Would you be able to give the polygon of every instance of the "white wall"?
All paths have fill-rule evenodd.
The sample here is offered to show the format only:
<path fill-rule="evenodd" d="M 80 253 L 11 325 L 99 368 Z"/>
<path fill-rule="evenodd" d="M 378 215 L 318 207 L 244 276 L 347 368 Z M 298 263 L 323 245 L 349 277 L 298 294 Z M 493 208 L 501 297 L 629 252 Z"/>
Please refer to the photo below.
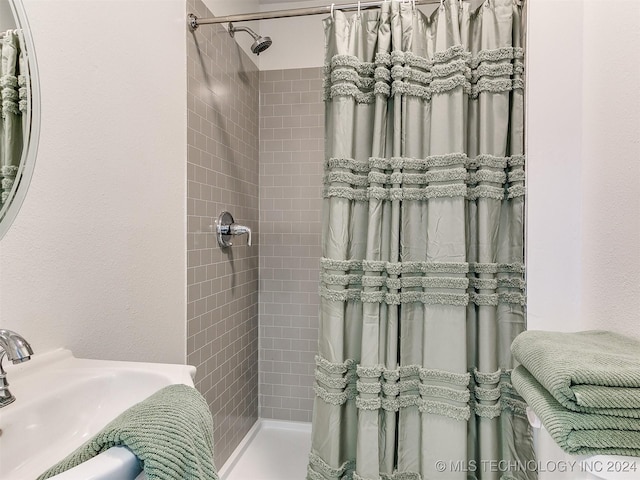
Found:
<path fill-rule="evenodd" d="M 260 28 L 264 35 L 270 36 L 273 41 L 272 46 L 260 56 L 260 69 L 264 71 L 284 69 L 319 67 L 324 65 L 324 37 L 323 20 L 327 15 L 308 16 L 260 21 Z M 313 1 L 273 3 L 270 2 L 261 6 L 261 11 L 284 10 L 295 8 L 304 8 L 318 6 L 325 6 L 331 3 L 324 0 L 311 0 Z"/>
<path fill-rule="evenodd" d="M 554 0 L 530 0 L 528 8 L 527 71 L 527 151 L 528 155 L 527 238 L 528 325 L 530 329 L 573 331 L 581 329 L 582 265 L 581 251 L 582 245 L 581 215 L 582 207 L 582 176 L 583 54 L 583 0 L 562 1 Z"/>
<path fill-rule="evenodd" d="M 42 129 L 37 161 L 30 190 L 13 226 L 0 242 L 0 326 L 21 332 L 38 352 L 64 346 L 83 357 L 184 363 L 186 342 L 186 233 L 186 66 L 185 3 L 177 0 L 130 0 L 126 2 L 103 0 L 24 0 L 36 47 L 40 72 L 42 107 Z"/>
<path fill-rule="evenodd" d="M 640 70 L 636 59 L 640 58 L 640 3 L 635 0 L 592 0 L 580 1 L 530 0 L 528 87 L 528 151 L 529 185 L 528 208 L 529 328 L 554 330 L 572 330 L 602 328 L 640 337 L 640 274 L 640 103 L 637 80 Z"/>
<path fill-rule="evenodd" d="M 582 257 L 583 271 L 582 319 L 586 328 L 602 328 L 631 333 L 640 338 L 640 82 L 640 3 L 636 0 L 616 1 L 593 0 L 585 2 L 584 10 L 583 93 L 582 219 L 583 245 Z"/>

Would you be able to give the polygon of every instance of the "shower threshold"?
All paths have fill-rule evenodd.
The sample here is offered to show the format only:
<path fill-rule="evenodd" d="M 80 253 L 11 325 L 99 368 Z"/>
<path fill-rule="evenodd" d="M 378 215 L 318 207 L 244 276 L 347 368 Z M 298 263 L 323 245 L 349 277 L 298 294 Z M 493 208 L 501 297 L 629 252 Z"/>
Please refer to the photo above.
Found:
<path fill-rule="evenodd" d="M 303 480 L 306 476 L 307 463 L 311 445 L 311 423 L 296 422 L 263 419 L 259 418 L 227 461 L 222 467 L 219 472 L 221 480 Z"/>

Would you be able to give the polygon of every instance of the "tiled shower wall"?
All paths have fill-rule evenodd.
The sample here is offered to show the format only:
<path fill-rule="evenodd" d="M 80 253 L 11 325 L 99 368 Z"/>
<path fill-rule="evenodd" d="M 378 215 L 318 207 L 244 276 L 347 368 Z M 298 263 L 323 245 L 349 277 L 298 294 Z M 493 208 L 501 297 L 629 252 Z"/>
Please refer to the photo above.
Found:
<path fill-rule="evenodd" d="M 187 231 L 187 275 L 188 289 L 187 334 L 187 362 L 197 367 L 196 387 L 206 398 L 214 418 L 215 462 L 220 468 L 257 419 L 258 411 L 258 238 L 259 201 L 258 194 L 259 75 L 256 67 L 221 26 L 211 25 L 193 32 L 187 31 L 188 94 Z M 233 248 L 222 251 L 210 226 L 224 209 L 231 212 L 236 222 L 248 225 L 253 231 L 254 246 L 248 247 L 244 236 L 235 239 Z M 201 17 L 213 16 L 200 0 L 187 0 L 187 11 Z"/>
<path fill-rule="evenodd" d="M 260 369 L 260 417 L 300 421 L 312 421 L 314 357 L 317 351 L 319 288 L 319 261 L 321 254 L 321 199 L 324 152 L 324 107 L 322 99 L 322 68 L 311 68 L 260 72 Z"/>

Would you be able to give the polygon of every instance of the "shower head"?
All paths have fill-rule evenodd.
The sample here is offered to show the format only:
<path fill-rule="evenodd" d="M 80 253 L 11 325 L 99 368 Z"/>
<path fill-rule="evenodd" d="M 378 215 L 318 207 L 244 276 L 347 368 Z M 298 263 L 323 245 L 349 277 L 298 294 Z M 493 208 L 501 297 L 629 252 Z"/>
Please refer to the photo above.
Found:
<path fill-rule="evenodd" d="M 257 34 L 251 29 L 247 27 L 235 27 L 231 21 L 228 25 L 228 30 L 231 37 L 234 37 L 236 32 L 241 31 L 247 32 L 251 35 L 255 42 L 251 46 L 251 50 L 254 54 L 258 55 L 265 50 L 271 46 L 272 42 L 271 37 L 264 37 Z"/>
<path fill-rule="evenodd" d="M 267 49 L 271 46 L 272 42 L 271 38 L 267 36 L 268 37 L 261 37 L 257 38 L 253 44 L 252 43 L 251 49 L 254 54 L 258 55 L 262 52 Z"/>

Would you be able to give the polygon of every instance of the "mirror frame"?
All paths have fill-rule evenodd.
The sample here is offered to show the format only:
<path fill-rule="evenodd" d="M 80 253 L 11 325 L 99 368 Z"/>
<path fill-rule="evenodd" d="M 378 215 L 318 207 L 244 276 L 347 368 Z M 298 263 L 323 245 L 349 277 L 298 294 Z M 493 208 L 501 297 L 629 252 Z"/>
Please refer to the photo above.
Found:
<path fill-rule="evenodd" d="M 9 196 L 9 204 L 4 206 L 0 212 L 0 240 L 6 234 L 16 217 L 24 201 L 34 170 L 40 135 L 41 108 L 40 101 L 40 85 L 34 43 L 25 10 L 21 0 L 8 0 L 13 13 L 17 28 L 22 29 L 27 47 L 30 80 L 27 85 L 28 91 L 27 125 L 29 126 L 27 140 L 24 146 L 18 171 Z"/>

